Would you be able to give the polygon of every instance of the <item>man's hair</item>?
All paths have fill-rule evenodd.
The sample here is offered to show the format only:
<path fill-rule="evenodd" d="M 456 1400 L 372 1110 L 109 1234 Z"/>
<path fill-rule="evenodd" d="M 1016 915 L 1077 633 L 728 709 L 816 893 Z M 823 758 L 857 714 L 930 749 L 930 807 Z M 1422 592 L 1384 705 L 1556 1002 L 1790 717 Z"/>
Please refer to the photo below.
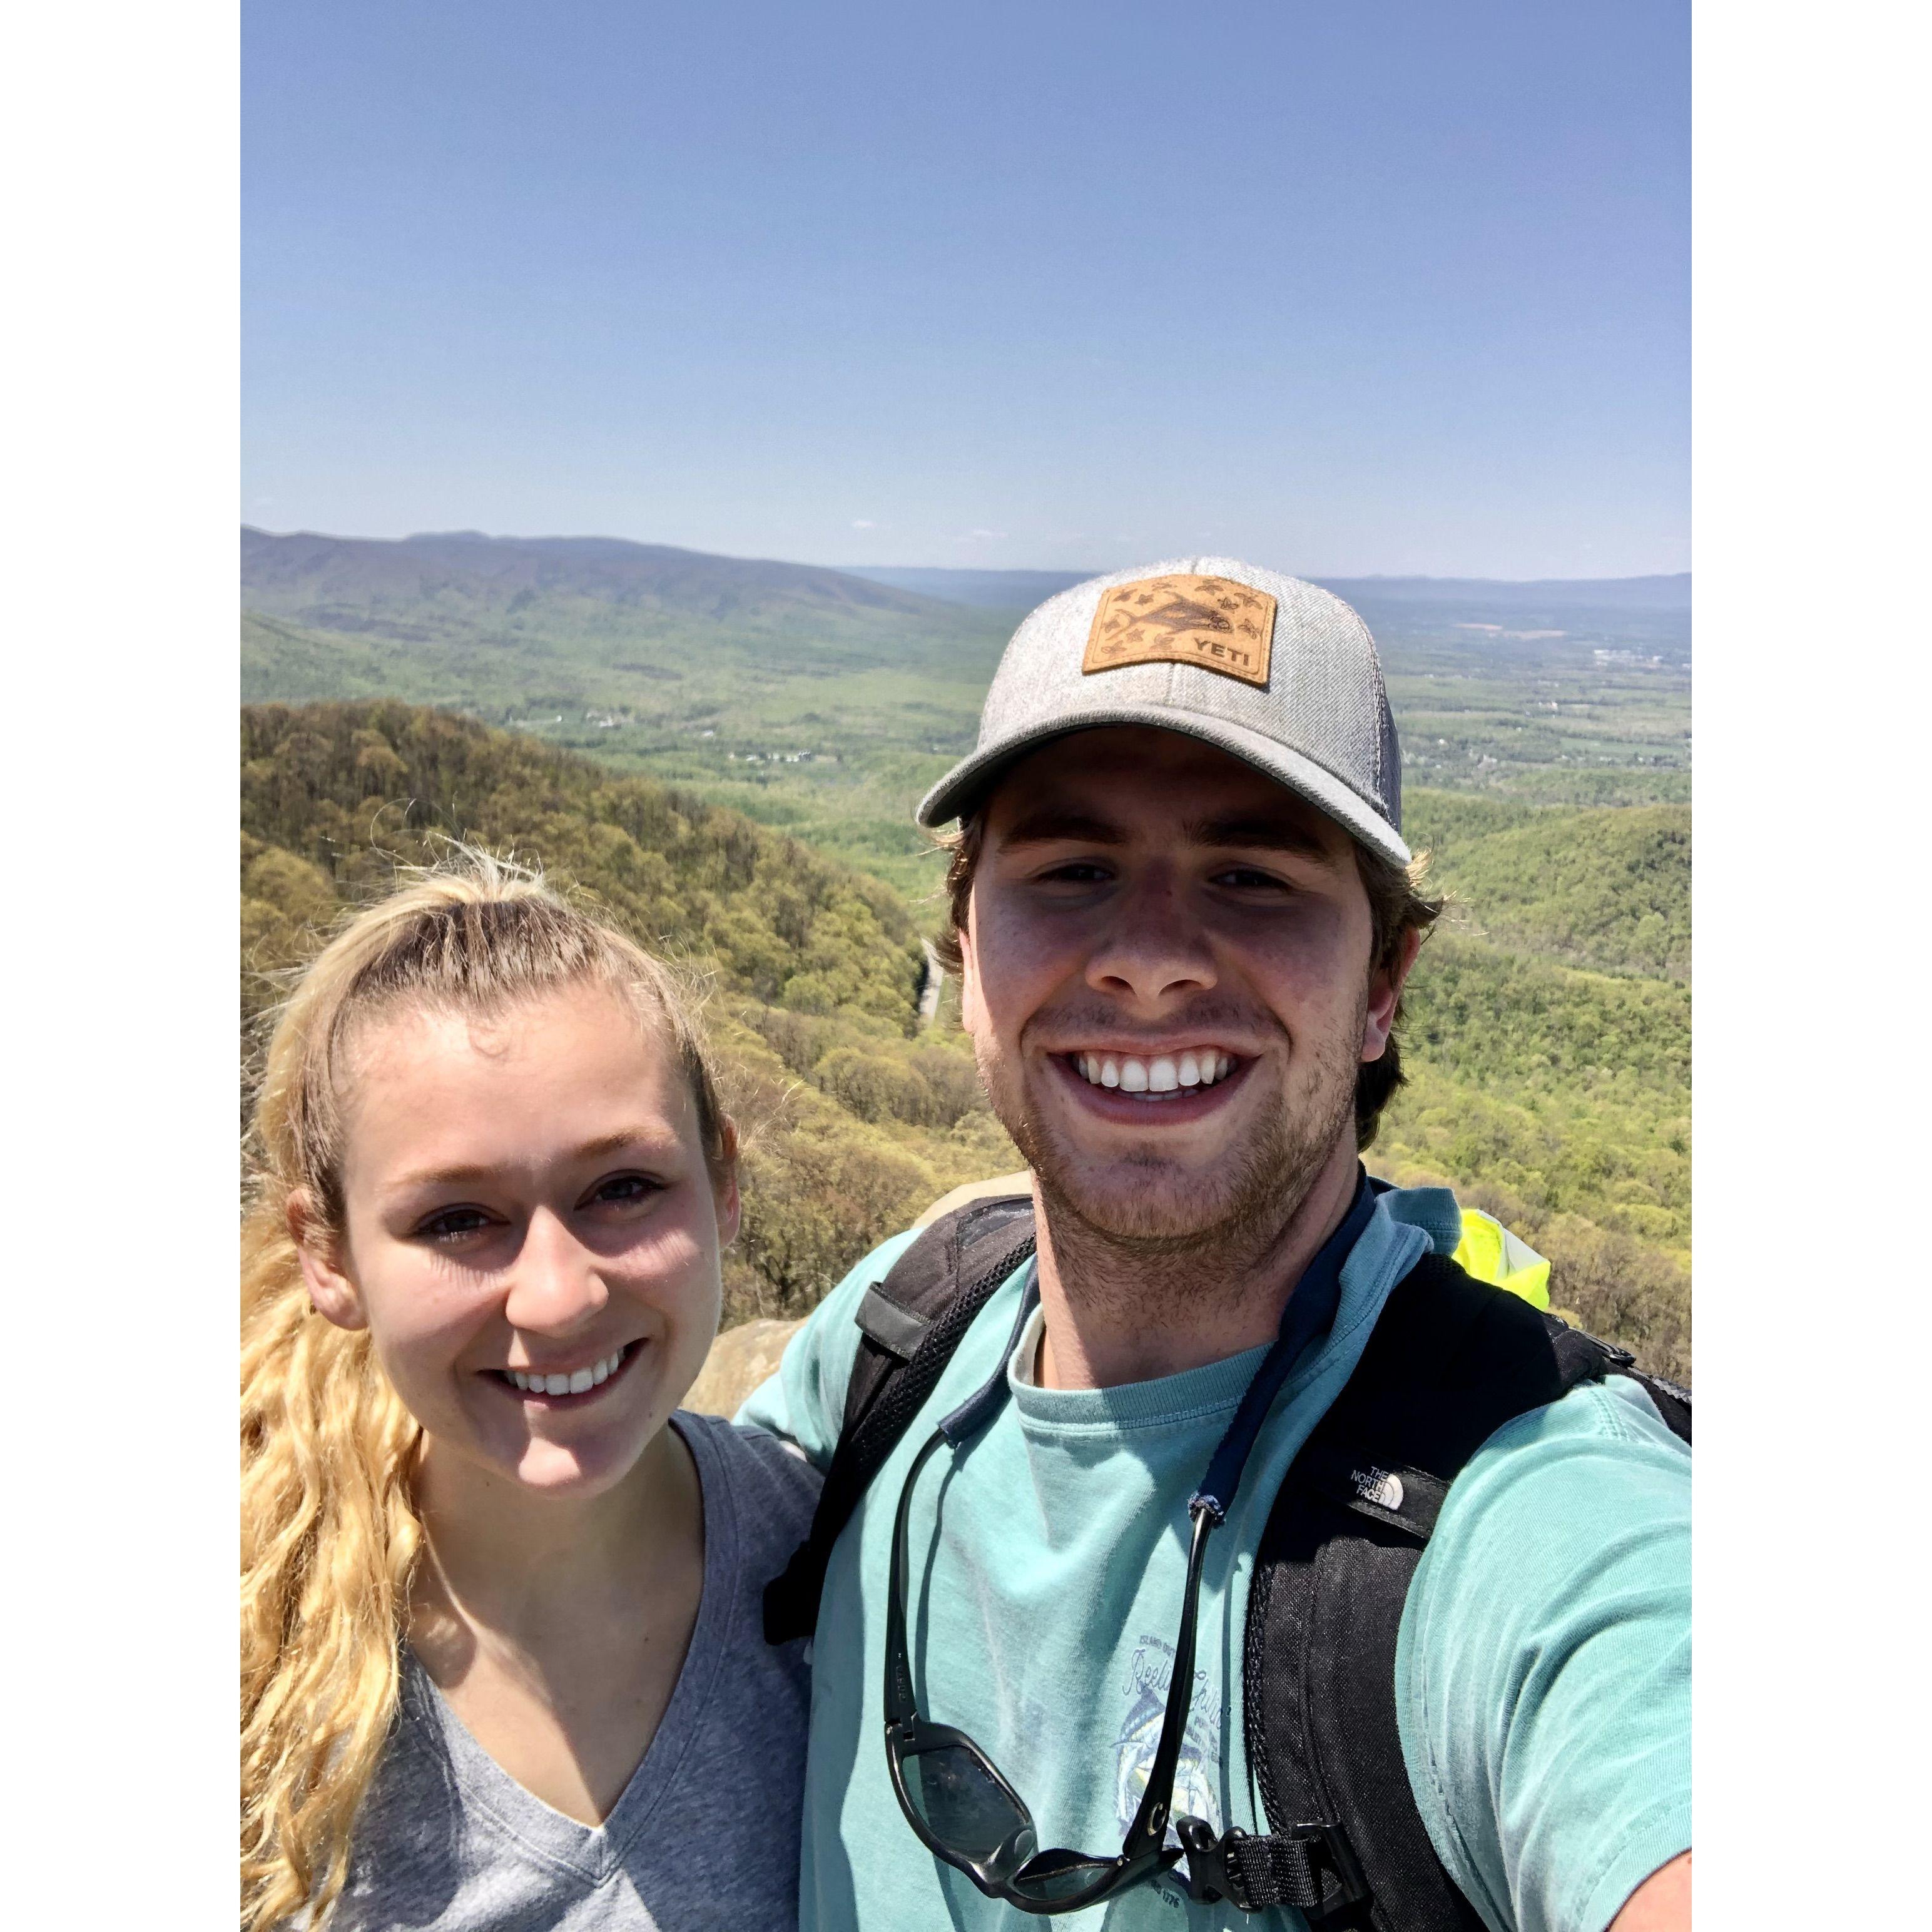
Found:
<path fill-rule="evenodd" d="M 1372 970 L 1394 968 L 1408 932 L 1426 934 L 1442 911 L 1444 898 L 1426 887 L 1427 854 L 1419 854 L 1405 868 L 1352 840 L 1357 867 L 1368 898 L 1372 917 Z M 970 892 L 984 837 L 982 814 L 976 812 L 952 832 L 939 835 L 938 843 L 950 855 L 944 888 L 948 900 L 949 925 L 933 944 L 933 950 L 948 970 L 958 976 L 964 967 L 960 936 L 967 926 Z M 1354 1104 L 1358 1150 L 1366 1152 L 1376 1137 L 1381 1114 L 1404 1080 L 1398 1036 L 1405 1012 L 1400 998 L 1389 1035 L 1380 1058 L 1360 1064 L 1357 1074 Z"/>

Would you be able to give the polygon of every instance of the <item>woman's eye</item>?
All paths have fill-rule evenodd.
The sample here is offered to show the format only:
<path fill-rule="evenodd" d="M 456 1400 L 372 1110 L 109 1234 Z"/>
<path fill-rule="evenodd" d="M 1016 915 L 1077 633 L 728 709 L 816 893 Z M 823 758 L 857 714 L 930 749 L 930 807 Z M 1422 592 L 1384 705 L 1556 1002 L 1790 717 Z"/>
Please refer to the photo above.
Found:
<path fill-rule="evenodd" d="M 640 1174 L 625 1174 L 612 1177 L 598 1184 L 589 1198 L 590 1204 L 634 1205 L 645 1202 L 662 1190 L 660 1184 Z"/>
<path fill-rule="evenodd" d="M 490 1217 L 478 1208 L 460 1207 L 442 1210 L 422 1224 L 417 1231 L 420 1236 L 436 1241 L 451 1241 L 480 1231 L 490 1225 Z"/>

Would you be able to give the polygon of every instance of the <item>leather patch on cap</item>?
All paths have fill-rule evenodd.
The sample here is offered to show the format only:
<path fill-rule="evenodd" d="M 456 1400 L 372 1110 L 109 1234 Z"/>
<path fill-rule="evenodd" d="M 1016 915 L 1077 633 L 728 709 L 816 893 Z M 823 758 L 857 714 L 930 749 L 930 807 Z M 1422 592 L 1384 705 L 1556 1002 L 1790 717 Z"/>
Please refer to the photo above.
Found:
<path fill-rule="evenodd" d="M 1276 599 L 1268 594 L 1221 578 L 1176 574 L 1117 585 L 1103 592 L 1093 622 L 1082 666 L 1084 675 L 1149 662 L 1190 663 L 1264 688 L 1268 682 Z"/>

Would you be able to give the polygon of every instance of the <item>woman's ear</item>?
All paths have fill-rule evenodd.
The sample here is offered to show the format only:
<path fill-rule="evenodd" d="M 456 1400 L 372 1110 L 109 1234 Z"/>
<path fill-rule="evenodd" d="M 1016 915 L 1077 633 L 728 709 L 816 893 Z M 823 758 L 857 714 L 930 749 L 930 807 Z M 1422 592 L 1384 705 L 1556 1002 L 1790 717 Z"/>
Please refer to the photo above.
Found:
<path fill-rule="evenodd" d="M 722 1122 L 722 1167 L 724 1178 L 714 1187 L 714 1203 L 721 1247 L 730 1246 L 740 1231 L 742 1209 L 740 1184 L 740 1147 L 735 1123 L 727 1115 Z"/>
<path fill-rule="evenodd" d="M 350 1331 L 367 1328 L 368 1318 L 355 1286 L 340 1268 L 335 1240 L 327 1234 L 308 1189 L 297 1189 L 290 1195 L 286 1210 L 288 1232 L 296 1248 L 304 1280 L 316 1310 L 335 1326 Z"/>

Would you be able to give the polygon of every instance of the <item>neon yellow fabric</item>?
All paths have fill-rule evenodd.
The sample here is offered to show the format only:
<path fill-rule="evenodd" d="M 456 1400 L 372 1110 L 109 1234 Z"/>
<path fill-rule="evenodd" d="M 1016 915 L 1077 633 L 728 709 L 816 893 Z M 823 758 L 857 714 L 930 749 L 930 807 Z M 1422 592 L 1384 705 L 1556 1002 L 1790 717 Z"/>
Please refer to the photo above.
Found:
<path fill-rule="evenodd" d="M 1506 1289 L 1540 1309 L 1548 1310 L 1550 1263 L 1492 1217 L 1475 1209 L 1464 1208 L 1461 1210 L 1462 1233 L 1452 1258 L 1473 1277 Z"/>

